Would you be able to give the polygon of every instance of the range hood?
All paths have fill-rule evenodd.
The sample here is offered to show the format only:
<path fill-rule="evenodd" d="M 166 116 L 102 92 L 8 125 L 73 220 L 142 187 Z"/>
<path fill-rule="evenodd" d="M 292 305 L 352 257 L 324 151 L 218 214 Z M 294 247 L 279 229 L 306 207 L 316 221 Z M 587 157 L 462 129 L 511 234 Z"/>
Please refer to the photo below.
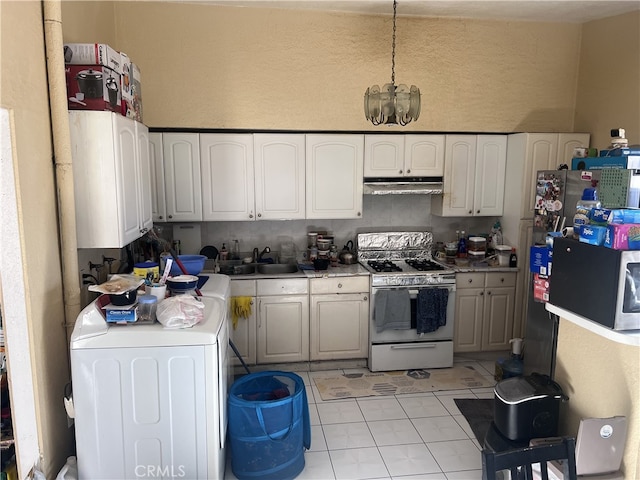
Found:
<path fill-rule="evenodd" d="M 430 195 L 443 193 L 443 188 L 442 177 L 386 177 L 384 178 L 364 178 L 364 184 L 363 193 L 371 195 L 411 194 L 423 194 Z"/>

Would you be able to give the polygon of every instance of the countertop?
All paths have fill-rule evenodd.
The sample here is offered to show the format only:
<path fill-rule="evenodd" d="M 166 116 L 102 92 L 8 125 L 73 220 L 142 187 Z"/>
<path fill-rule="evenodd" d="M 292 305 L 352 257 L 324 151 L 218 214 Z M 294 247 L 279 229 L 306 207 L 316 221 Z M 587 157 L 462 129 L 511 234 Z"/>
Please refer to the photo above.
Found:
<path fill-rule="evenodd" d="M 635 346 L 640 346 L 640 330 L 619 331 L 610 329 L 568 310 L 559 307 L 549 303 L 546 303 L 545 307 L 548 311 L 557 315 L 563 319 L 567 320 L 600 336 L 617 343 Z"/>

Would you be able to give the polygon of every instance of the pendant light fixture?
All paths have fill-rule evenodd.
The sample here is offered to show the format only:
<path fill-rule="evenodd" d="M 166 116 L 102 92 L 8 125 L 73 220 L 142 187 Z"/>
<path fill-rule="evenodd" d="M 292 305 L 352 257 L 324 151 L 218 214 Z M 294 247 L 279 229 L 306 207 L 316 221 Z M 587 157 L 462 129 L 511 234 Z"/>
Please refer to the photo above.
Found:
<path fill-rule="evenodd" d="M 405 84 L 395 85 L 395 51 L 396 29 L 396 15 L 397 1 L 393 0 L 393 7 L 392 65 L 391 70 L 391 82 L 384 85 L 382 89 L 377 85 L 367 88 L 364 97 L 364 105 L 365 117 L 375 125 L 407 125 L 413 120 L 417 120 L 420 113 L 420 90 L 414 85 L 408 88 Z"/>

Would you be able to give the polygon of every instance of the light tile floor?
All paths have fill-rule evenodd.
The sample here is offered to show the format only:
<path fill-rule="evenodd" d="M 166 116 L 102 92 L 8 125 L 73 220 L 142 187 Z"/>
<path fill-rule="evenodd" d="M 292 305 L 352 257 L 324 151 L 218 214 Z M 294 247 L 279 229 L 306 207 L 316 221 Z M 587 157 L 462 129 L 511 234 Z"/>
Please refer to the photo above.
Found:
<path fill-rule="evenodd" d="M 414 480 L 473 480 L 482 478 L 481 467 L 480 446 L 467 422 L 455 405 L 454 398 L 493 398 L 493 388 L 485 388 L 339 400 L 323 401 L 313 381 L 315 376 L 332 376 L 364 369 L 348 369 L 324 371 L 295 372 L 304 379 L 307 391 L 311 423 L 311 448 L 305 454 L 305 468 L 297 478 L 322 480 L 391 479 Z M 493 383 L 495 356 L 489 360 L 487 356 L 478 359 L 455 357 L 454 365 L 470 365 Z M 235 479 L 228 459 L 225 480 Z"/>

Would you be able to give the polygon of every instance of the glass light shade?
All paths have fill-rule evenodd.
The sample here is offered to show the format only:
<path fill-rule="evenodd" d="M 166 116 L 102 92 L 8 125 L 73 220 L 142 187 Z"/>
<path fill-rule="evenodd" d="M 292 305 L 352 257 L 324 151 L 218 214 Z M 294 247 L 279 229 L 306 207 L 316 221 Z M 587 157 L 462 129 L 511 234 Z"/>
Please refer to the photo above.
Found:
<path fill-rule="evenodd" d="M 412 121 L 418 119 L 420 112 L 420 93 L 418 88 L 413 85 L 410 88 L 403 84 L 396 86 L 391 83 L 384 85 L 381 90 L 377 84 L 365 90 L 364 103 L 365 117 L 375 125 L 385 124 L 390 125 L 406 125 Z"/>

